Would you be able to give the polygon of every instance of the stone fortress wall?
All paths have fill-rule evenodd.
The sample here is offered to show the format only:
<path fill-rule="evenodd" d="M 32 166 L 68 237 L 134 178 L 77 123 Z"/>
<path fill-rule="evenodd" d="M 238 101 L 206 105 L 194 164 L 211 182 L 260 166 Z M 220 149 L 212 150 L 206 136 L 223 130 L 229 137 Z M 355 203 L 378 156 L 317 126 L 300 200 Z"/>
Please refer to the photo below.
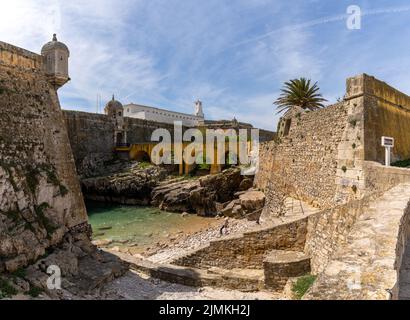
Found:
<path fill-rule="evenodd" d="M 318 111 L 293 115 L 288 134 L 273 141 L 262 144 L 260 150 L 260 167 L 256 179 L 256 186 L 264 190 L 267 198 L 265 209 L 261 218 L 267 220 L 276 215 L 284 197 L 290 196 L 318 207 L 318 212 L 287 225 L 253 231 L 240 236 L 213 241 L 207 246 L 186 254 L 173 262 L 177 265 L 196 268 L 261 268 L 263 263 L 265 270 L 265 286 L 270 276 L 276 277 L 278 272 L 265 269 L 266 255 L 269 250 L 290 250 L 309 258 L 311 272 L 320 276 L 306 298 L 313 299 L 361 299 L 389 299 L 386 288 L 391 289 L 393 299 L 408 291 L 403 283 L 410 257 L 407 246 L 410 234 L 409 197 L 410 169 L 387 168 L 373 160 L 384 161 L 384 152 L 374 152 L 379 149 L 382 135 L 393 136 L 398 147 L 395 153 L 395 159 L 408 159 L 407 151 L 410 141 L 402 138 L 401 132 L 407 125 L 408 117 L 398 118 L 395 113 L 403 111 L 401 105 L 386 112 L 373 95 L 368 94 L 369 88 L 377 88 L 377 93 L 404 105 L 405 95 L 365 74 L 347 80 L 347 91 L 344 101 Z M 381 112 L 386 113 L 380 121 L 375 122 L 374 116 Z M 295 226 L 302 226 L 301 232 L 292 233 Z M 386 120 L 386 128 L 382 127 Z"/>
<path fill-rule="evenodd" d="M 360 78 L 353 80 L 349 83 L 349 93 L 351 96 L 356 95 L 361 95 L 365 98 L 364 105 L 364 112 L 365 130 L 364 134 L 365 152 L 364 159 L 368 161 L 374 161 L 384 163 L 385 151 L 380 142 L 381 136 L 395 137 L 395 147 L 393 148 L 392 161 L 410 159 L 410 97 L 407 95 L 395 89 L 383 82 L 367 75 L 362 75 Z"/>
<path fill-rule="evenodd" d="M 402 291 L 406 292 L 406 271 L 409 264 L 408 241 L 410 234 L 409 220 L 410 169 L 383 168 L 384 151 L 380 146 L 380 137 L 384 135 L 396 138 L 393 159 L 410 159 L 409 119 L 410 97 L 365 74 L 347 80 L 347 91 L 344 101 L 319 111 L 295 115 L 292 119 L 288 134 L 277 141 L 261 145 L 261 166 L 255 184 L 266 192 L 267 202 L 264 219 L 276 213 L 284 194 L 315 205 L 320 211 L 297 222 L 261 232 L 250 232 L 240 237 L 213 242 L 210 246 L 180 258 L 178 263 L 185 266 L 233 266 L 242 267 L 244 263 L 253 268 L 260 268 L 267 248 L 303 251 L 309 258 L 312 272 L 320 276 L 306 297 L 315 299 L 336 298 L 364 298 L 389 299 L 387 289 L 391 289 L 392 298 L 397 298 Z M 109 162 L 112 158 L 114 144 L 112 123 L 106 116 L 61 110 L 56 90 L 45 73 L 41 56 L 1 42 L 0 43 L 0 271 L 14 271 L 44 255 L 49 247 L 59 244 L 67 233 L 87 226 L 87 216 L 75 168 L 75 159 L 78 165 L 88 161 L 87 157 L 92 154 Z M 125 119 L 129 143 L 144 142 L 155 129 L 165 125 L 136 119 Z M 248 257 L 258 257 L 255 261 Z"/>
<path fill-rule="evenodd" d="M 75 111 L 64 110 L 63 113 L 67 127 L 69 137 L 72 147 L 78 173 L 82 175 L 92 171 L 94 167 L 103 165 L 105 162 L 109 162 L 113 160 L 115 155 L 114 150 L 115 146 L 114 141 L 114 123 L 105 114 L 99 114 Z M 127 139 L 128 143 L 133 144 L 151 142 L 151 135 L 155 130 L 160 128 L 167 129 L 173 135 L 174 129 L 173 125 L 132 118 L 124 117 Z"/>
<path fill-rule="evenodd" d="M 113 121 L 104 114 L 91 113 L 67 110 L 63 110 L 63 114 L 65 119 L 78 173 L 81 175 L 91 172 L 93 168 L 113 160 L 115 156 L 114 150 L 115 146 L 114 139 L 114 134 L 115 130 Z M 173 139 L 174 129 L 173 124 L 127 117 L 124 117 L 124 124 L 128 144 L 150 143 L 152 134 L 156 129 L 164 129 L 169 130 Z M 202 125 L 196 127 L 201 130 L 210 129 L 217 130 L 236 129 L 234 130 L 247 129 L 248 138 L 251 134 L 252 125 L 233 121 L 207 121 Z M 259 130 L 260 141 L 269 141 L 274 139 L 275 133 L 265 130 Z M 183 127 L 184 131 L 188 127 Z"/>
<path fill-rule="evenodd" d="M 285 187 L 287 192 L 292 192 L 302 200 L 313 204 L 321 208 L 325 208 L 362 198 L 366 194 L 373 191 L 375 187 L 366 173 L 369 171 L 365 161 L 372 161 L 384 163 L 384 149 L 381 145 L 381 136 L 392 136 L 396 140 L 393 152 L 393 160 L 402 160 L 410 158 L 410 139 L 409 135 L 410 119 L 410 97 L 396 90 L 373 77 L 364 74 L 347 80 L 347 91 L 344 101 L 321 110 L 297 115 L 292 120 L 288 135 L 278 143 L 274 141 L 262 145 L 260 151 L 261 162 L 259 172 L 256 178 L 256 185 L 262 189 L 272 189 L 277 183 L 276 189 Z M 281 181 L 281 177 L 286 177 L 286 185 Z M 274 184 L 268 188 L 269 183 Z"/>
<path fill-rule="evenodd" d="M 43 66 L 43 57 L 0 41 L 0 247 L 0 271 L 14 271 L 43 255 L 49 247 L 60 243 L 64 236 L 73 229 L 87 228 L 87 215 L 75 169 L 75 165 L 63 117 L 55 87 L 50 83 Z"/>
<path fill-rule="evenodd" d="M 347 91 L 344 101 L 319 111 L 293 116 L 288 135 L 275 142 L 262 144 L 260 154 L 262 160 L 260 170 L 256 178 L 256 184 L 267 193 L 267 204 L 264 218 L 276 213 L 283 194 L 288 194 L 314 205 L 322 210 L 320 214 L 312 216 L 309 220 L 305 251 L 311 258 L 311 265 L 313 273 L 329 272 L 327 266 L 332 265 L 333 257 L 346 246 L 351 236 L 352 230 L 363 228 L 358 222 L 365 215 L 372 211 L 377 200 L 391 188 L 410 181 L 410 169 L 384 168 L 384 148 L 380 148 L 381 136 L 391 136 L 396 139 L 393 160 L 409 159 L 410 140 L 408 136 L 409 120 L 409 97 L 373 77 L 364 74 L 347 80 Z M 397 241 L 398 249 L 389 252 L 391 258 L 401 261 L 409 235 L 408 226 L 400 220 L 407 221 L 408 210 L 404 210 L 405 205 L 390 224 L 396 226 L 383 231 L 389 233 L 390 241 Z M 313 290 L 311 297 L 324 298 L 326 294 L 318 289 L 324 286 L 319 283 Z M 398 281 L 400 272 L 400 262 L 388 265 Z M 375 241 L 375 235 L 364 228 L 361 236 L 371 243 Z M 379 285 L 385 285 L 386 281 L 361 288 L 372 292 Z M 338 290 L 333 297 L 349 297 Z M 349 261 L 338 261 L 346 264 L 348 269 Z M 322 277 L 318 281 L 329 281 Z M 379 258 L 376 251 L 375 261 Z M 410 195 L 404 195 L 409 201 Z"/>
<path fill-rule="evenodd" d="M 282 187 L 286 193 L 293 193 L 302 200 L 320 207 L 328 207 L 332 205 L 336 189 L 335 179 L 338 163 L 338 146 L 342 140 L 343 135 L 347 127 L 347 121 L 348 115 L 343 104 L 337 104 L 318 111 L 297 115 L 293 121 L 288 136 L 281 138 L 280 144 L 274 141 L 262 144 L 260 151 L 260 167 L 256 179 L 256 186 L 267 192 L 268 199 L 270 191 L 274 192 Z M 272 205 L 269 210 L 275 210 L 276 204 L 268 201 L 267 206 Z"/>

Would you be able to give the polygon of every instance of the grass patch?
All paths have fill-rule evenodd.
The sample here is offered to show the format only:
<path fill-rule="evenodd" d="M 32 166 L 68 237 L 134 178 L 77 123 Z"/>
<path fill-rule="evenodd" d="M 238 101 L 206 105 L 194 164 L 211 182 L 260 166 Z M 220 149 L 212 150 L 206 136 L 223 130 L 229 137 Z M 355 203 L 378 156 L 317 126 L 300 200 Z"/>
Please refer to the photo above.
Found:
<path fill-rule="evenodd" d="M 43 292 L 43 288 L 42 290 L 41 288 L 32 286 L 28 292 L 26 293 L 29 295 L 34 298 L 36 298 Z"/>
<path fill-rule="evenodd" d="M 392 166 L 396 167 L 400 167 L 405 168 L 410 167 L 410 159 L 405 159 L 407 160 L 403 160 L 392 163 Z"/>
<path fill-rule="evenodd" d="M 47 175 L 47 182 L 57 186 L 61 184 L 60 183 L 54 171 L 50 170 L 45 170 Z"/>
<path fill-rule="evenodd" d="M 37 175 L 39 174 L 39 170 L 35 168 L 27 168 L 26 180 L 27 184 L 28 187 L 32 194 L 34 194 L 39 183 L 38 177 Z"/>
<path fill-rule="evenodd" d="M 5 212 L 5 215 L 14 222 L 18 221 L 18 220 L 20 217 L 19 212 L 14 210 L 10 210 L 12 211 Z"/>
<path fill-rule="evenodd" d="M 26 181 L 30 191 L 34 194 L 36 190 L 39 183 L 39 179 L 38 176 L 41 172 L 45 172 L 47 179 L 47 183 L 53 184 L 55 186 L 59 188 L 60 194 L 64 197 L 68 193 L 68 189 L 63 185 L 61 183 L 56 175 L 55 170 L 52 166 L 46 164 L 42 164 L 35 168 L 27 167 Z"/>
<path fill-rule="evenodd" d="M 63 197 L 68 194 L 68 190 L 64 185 L 60 185 L 59 188 L 61 196 Z"/>
<path fill-rule="evenodd" d="M 206 163 L 201 163 L 203 164 L 199 164 L 198 167 L 199 170 L 209 170 L 211 169 L 211 165 Z"/>
<path fill-rule="evenodd" d="M 297 279 L 296 283 L 292 286 L 292 291 L 295 297 L 295 299 L 299 300 L 303 297 L 313 284 L 316 280 L 316 276 L 312 275 L 307 275 Z"/>
<path fill-rule="evenodd" d="M 350 120 L 349 122 L 352 127 L 355 128 L 357 124 L 357 120 Z"/>
<path fill-rule="evenodd" d="M 26 270 L 23 268 L 21 268 L 12 273 L 13 276 L 19 278 L 24 279 L 26 275 Z"/>
<path fill-rule="evenodd" d="M 144 169 L 152 166 L 152 164 L 148 162 L 141 162 L 138 164 L 139 168 Z"/>
<path fill-rule="evenodd" d="M 46 230 L 47 232 L 48 238 L 50 238 L 50 235 L 54 233 L 57 228 L 53 225 L 49 219 L 45 216 L 44 211 L 50 207 L 48 203 L 43 203 L 39 206 L 35 206 L 35 211 L 37 216 L 39 220 Z"/>
<path fill-rule="evenodd" d="M 17 290 L 6 280 L 0 278 L 0 299 L 8 298 L 12 296 L 17 294 Z"/>

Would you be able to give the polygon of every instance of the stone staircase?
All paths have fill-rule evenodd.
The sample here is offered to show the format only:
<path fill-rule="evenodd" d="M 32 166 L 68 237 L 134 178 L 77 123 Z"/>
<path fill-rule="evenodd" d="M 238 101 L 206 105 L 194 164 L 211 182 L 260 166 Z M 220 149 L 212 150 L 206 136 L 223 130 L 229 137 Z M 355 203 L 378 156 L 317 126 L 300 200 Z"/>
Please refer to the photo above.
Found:
<path fill-rule="evenodd" d="M 217 239 L 173 259 L 159 263 L 123 254 L 118 254 L 124 260 L 130 263 L 130 268 L 168 282 L 198 287 L 206 286 L 217 287 L 247 292 L 265 290 L 278 292 L 283 290 L 288 279 L 305 275 L 310 273 L 310 258 L 303 253 L 306 239 L 308 218 L 319 211 L 318 210 L 296 200 L 289 198 L 286 202 L 289 213 L 281 218 L 276 218 L 269 224 L 247 232 Z"/>
<path fill-rule="evenodd" d="M 279 290 L 283 290 L 289 278 L 298 277 L 308 274 L 311 270 L 310 265 L 310 258 L 302 252 L 279 250 L 271 250 L 266 256 L 264 260 L 264 284 L 265 288 L 277 291 Z"/>
<path fill-rule="evenodd" d="M 253 269 L 233 269 L 229 270 L 220 268 L 211 268 L 207 270 L 190 267 L 185 267 L 169 264 L 159 264 L 151 262 L 145 259 L 139 259 L 127 254 L 119 253 L 114 253 L 128 263 L 130 268 L 148 275 L 152 277 L 172 283 L 195 287 L 216 287 L 249 292 L 258 291 L 264 289 L 264 274 L 263 270 Z"/>
<path fill-rule="evenodd" d="M 299 252 L 276 250 L 269 253 L 264 262 L 263 269 L 251 269 L 241 268 L 227 269 L 215 267 L 207 269 L 202 269 L 191 267 L 185 267 L 169 264 L 157 264 L 144 259 L 140 259 L 126 254 L 116 253 L 123 261 L 126 261 L 131 269 L 141 272 L 155 278 L 169 282 L 195 287 L 216 287 L 245 292 L 251 292 L 264 290 L 278 292 L 283 291 L 288 279 L 292 277 L 297 277 L 305 275 L 310 272 L 310 258 Z"/>

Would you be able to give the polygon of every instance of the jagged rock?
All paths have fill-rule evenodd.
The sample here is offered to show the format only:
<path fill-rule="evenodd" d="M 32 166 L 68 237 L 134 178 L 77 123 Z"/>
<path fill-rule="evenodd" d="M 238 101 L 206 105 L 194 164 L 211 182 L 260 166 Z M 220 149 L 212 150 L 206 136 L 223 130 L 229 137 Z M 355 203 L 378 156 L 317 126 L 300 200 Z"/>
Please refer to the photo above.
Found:
<path fill-rule="evenodd" d="M 248 178 L 244 178 L 239 187 L 240 192 L 241 191 L 245 191 L 248 190 L 253 187 L 253 180 Z"/>
<path fill-rule="evenodd" d="M 66 239 L 67 242 L 57 248 L 49 255 L 30 266 L 25 270 L 24 281 L 30 282 L 30 286 L 42 289 L 51 299 L 63 299 L 74 295 L 77 297 L 85 297 L 93 291 L 102 287 L 102 285 L 124 274 L 128 269 L 128 265 L 115 256 L 106 252 L 97 250 L 95 246 L 85 242 L 81 234 Z M 62 286 L 61 290 L 50 290 L 47 286 L 47 281 L 51 275 L 46 272 L 50 266 L 57 266 L 61 269 L 62 282 Z M 88 252 L 88 254 L 83 253 Z"/>
<path fill-rule="evenodd" d="M 94 245 L 98 247 L 102 247 L 107 246 L 111 244 L 112 244 L 113 241 L 110 239 L 105 239 L 101 240 L 98 240 L 92 241 L 93 245 Z"/>
<path fill-rule="evenodd" d="M 239 218 L 242 216 L 235 216 L 235 213 L 237 213 L 237 211 L 236 209 L 234 214 L 234 208 L 238 206 L 239 205 L 240 207 L 240 203 L 238 199 L 237 199 L 235 200 L 234 200 L 228 204 L 227 204 L 225 208 L 220 211 L 220 214 L 227 217 L 232 217 Z"/>
<path fill-rule="evenodd" d="M 83 192 L 86 198 L 92 200 L 102 201 L 133 205 L 149 205 L 151 198 L 151 193 L 154 187 L 158 186 L 158 183 L 166 178 L 166 170 L 160 167 L 154 166 L 146 168 L 140 168 L 137 163 L 129 169 L 129 164 L 120 172 L 109 176 L 92 178 L 82 180 L 82 186 Z"/>
<path fill-rule="evenodd" d="M 262 209 L 265 203 L 265 196 L 263 192 L 251 190 L 251 191 L 235 193 L 235 196 L 239 196 L 239 198 L 232 201 L 225 205 L 225 207 L 219 211 L 219 214 L 227 217 L 240 218 L 246 217 L 251 220 L 258 220 Z"/>
<path fill-rule="evenodd" d="M 240 203 L 243 209 L 247 212 L 253 212 L 263 208 L 265 204 L 265 195 L 263 192 L 257 191 L 250 191 L 246 193 L 239 196 Z"/>
<path fill-rule="evenodd" d="M 233 199 L 235 193 L 238 189 L 243 178 L 239 168 L 231 168 L 218 174 L 205 176 L 195 180 L 181 180 L 171 183 L 163 183 L 154 189 L 152 193 L 152 205 L 157 206 L 161 209 L 174 212 L 192 212 L 202 216 L 214 216 L 221 210 L 221 203 L 226 203 Z"/>

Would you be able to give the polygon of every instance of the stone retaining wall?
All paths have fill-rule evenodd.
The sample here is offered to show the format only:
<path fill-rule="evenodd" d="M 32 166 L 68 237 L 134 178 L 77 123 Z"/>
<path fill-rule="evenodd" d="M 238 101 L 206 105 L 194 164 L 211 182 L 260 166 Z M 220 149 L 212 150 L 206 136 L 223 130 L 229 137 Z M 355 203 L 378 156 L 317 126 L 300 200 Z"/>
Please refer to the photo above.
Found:
<path fill-rule="evenodd" d="M 233 290 L 239 290 L 245 292 L 257 291 L 264 288 L 264 278 L 262 270 L 252 270 L 248 269 L 236 270 L 232 269 L 226 270 L 203 270 L 194 268 L 171 265 L 160 265 L 144 260 L 137 259 L 132 256 L 120 253 L 116 253 L 122 260 L 128 262 L 131 269 L 139 271 L 156 278 L 169 282 L 195 287 L 202 287 L 207 286 L 212 287 L 225 288 Z"/>
<path fill-rule="evenodd" d="M 370 204 L 351 229 L 343 244 L 335 252 L 312 288 L 304 299 L 347 299 L 351 300 L 370 299 L 380 299 L 384 300 L 398 297 L 400 290 L 405 289 L 401 286 L 410 286 L 408 282 L 399 283 L 400 268 L 406 267 L 404 258 L 410 234 L 410 209 L 409 205 L 410 195 L 410 183 L 399 185 L 388 191 Z"/>
<path fill-rule="evenodd" d="M 298 277 L 303 276 L 310 273 L 311 270 L 310 265 L 310 258 L 301 252 L 287 251 L 282 251 L 274 250 L 267 255 L 264 261 L 264 274 L 265 288 L 278 291 L 283 290 L 289 278 Z"/>
<path fill-rule="evenodd" d="M 304 219 L 267 228 L 244 233 L 243 235 L 212 241 L 207 246 L 189 253 L 173 262 L 172 263 L 177 265 L 191 267 L 207 269 L 213 267 L 228 268 L 241 268 L 262 269 L 264 257 L 267 252 L 274 249 L 280 250 L 303 251 L 305 244 L 306 235 L 307 231 L 308 217 Z"/>

